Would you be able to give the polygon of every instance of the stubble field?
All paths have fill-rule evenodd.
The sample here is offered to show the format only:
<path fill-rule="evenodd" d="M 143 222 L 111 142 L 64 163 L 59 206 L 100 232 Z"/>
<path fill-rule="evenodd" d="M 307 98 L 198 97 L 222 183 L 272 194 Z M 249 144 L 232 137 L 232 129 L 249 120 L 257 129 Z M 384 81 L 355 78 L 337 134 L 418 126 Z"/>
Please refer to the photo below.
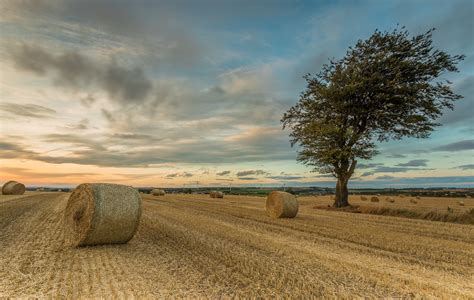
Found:
<path fill-rule="evenodd" d="M 428 297 L 473 298 L 474 226 L 468 225 L 384 216 L 317 210 L 314 206 L 329 203 L 325 197 L 300 197 L 300 212 L 296 218 L 274 220 L 267 217 L 264 211 L 265 199 L 257 197 L 227 196 L 223 199 L 212 199 L 207 195 L 169 195 L 158 197 L 144 195 L 142 219 L 137 234 L 128 244 L 65 249 L 63 242 L 62 217 L 69 193 L 29 193 L 21 196 L 0 196 L 0 296 L 23 297 L 27 296 L 72 298 L 109 297 L 127 298 L 136 297 L 199 297 L 214 298 L 223 296 L 268 297 L 276 296 L 289 297 L 331 296 L 346 297 Z M 445 209 L 446 203 L 428 199 L 420 199 L 416 210 L 423 207 Z M 453 206 L 461 210 L 472 208 L 474 199 L 465 199 L 465 207 L 457 207 L 457 199 L 445 199 L 453 202 Z M 366 205 L 389 205 L 381 202 Z M 400 200 L 399 205 L 411 205 Z"/>

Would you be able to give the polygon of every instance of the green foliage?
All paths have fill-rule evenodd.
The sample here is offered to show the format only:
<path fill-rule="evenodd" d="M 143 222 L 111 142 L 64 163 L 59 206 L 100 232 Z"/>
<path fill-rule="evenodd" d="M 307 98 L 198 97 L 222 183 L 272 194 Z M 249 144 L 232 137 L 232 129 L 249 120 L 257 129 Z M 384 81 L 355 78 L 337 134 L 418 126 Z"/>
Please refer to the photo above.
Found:
<path fill-rule="evenodd" d="M 306 75 L 307 87 L 301 94 L 299 102 L 285 113 L 281 121 L 284 128 L 290 128 L 292 146 L 298 143 L 301 147 L 298 157 L 299 161 L 312 166 L 321 173 L 332 173 L 335 177 L 347 179 L 351 177 L 358 158 L 369 159 L 377 154 L 375 142 L 407 137 L 426 138 L 435 127 L 440 125 L 435 120 L 442 115 L 443 108 L 453 109 L 453 102 L 463 96 L 453 93 L 448 80 L 436 80 L 445 72 L 457 72 L 457 63 L 464 59 L 463 55 L 451 56 L 445 52 L 433 49 L 432 44 L 433 29 L 423 34 L 410 38 L 408 32 L 402 27 L 389 32 L 375 31 L 369 39 L 358 41 L 355 47 L 349 49 L 342 59 L 329 61 L 316 76 Z"/>

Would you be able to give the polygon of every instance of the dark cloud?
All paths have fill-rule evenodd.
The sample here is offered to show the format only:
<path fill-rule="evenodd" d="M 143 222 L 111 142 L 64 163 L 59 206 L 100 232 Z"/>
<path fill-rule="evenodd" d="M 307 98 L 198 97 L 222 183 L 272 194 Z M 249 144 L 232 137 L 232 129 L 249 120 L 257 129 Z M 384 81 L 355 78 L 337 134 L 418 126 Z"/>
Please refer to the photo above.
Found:
<path fill-rule="evenodd" d="M 84 97 L 80 98 L 80 102 L 86 107 L 90 107 L 98 100 L 92 95 L 90 94 Z"/>
<path fill-rule="evenodd" d="M 243 177 L 238 179 L 243 180 L 249 180 L 249 181 L 253 180 L 257 180 L 259 178 L 253 177 Z"/>
<path fill-rule="evenodd" d="M 414 167 L 427 166 L 427 162 L 430 160 L 424 159 L 419 159 L 417 160 L 410 160 L 409 162 L 405 163 L 401 163 L 396 165 L 396 166 L 405 167 Z"/>
<path fill-rule="evenodd" d="M 228 171 L 224 171 L 216 173 L 217 176 L 223 176 L 228 175 L 232 172 L 230 171 L 226 170 Z"/>
<path fill-rule="evenodd" d="M 397 167 L 383 166 L 379 166 L 374 169 L 374 173 L 401 173 L 410 171 L 415 170 L 419 171 L 422 170 L 432 170 L 430 169 L 422 169 L 414 167 Z"/>
<path fill-rule="evenodd" d="M 240 171 L 236 173 L 237 177 L 242 177 L 252 175 L 268 175 L 269 173 L 263 170 L 247 170 L 245 171 Z"/>
<path fill-rule="evenodd" d="M 182 172 L 184 173 L 177 173 L 169 174 L 165 176 L 166 179 L 170 179 L 174 178 L 179 177 L 187 178 L 195 176 L 191 173 L 187 172 Z"/>
<path fill-rule="evenodd" d="M 17 116 L 35 118 L 41 119 L 45 119 L 53 117 L 57 112 L 53 109 L 38 105 L 32 104 L 19 104 L 6 102 L 2 102 L 0 105 L 0 110 L 10 114 L 13 114 Z"/>
<path fill-rule="evenodd" d="M 89 120 L 84 118 L 79 122 L 76 124 L 69 124 L 62 128 L 65 128 L 71 130 L 85 130 L 89 129 Z"/>
<path fill-rule="evenodd" d="M 368 169 L 378 167 L 384 165 L 381 163 L 370 163 L 366 164 L 360 163 L 359 165 L 358 163 L 356 167 L 359 169 Z"/>
<path fill-rule="evenodd" d="M 37 153 L 34 152 L 26 149 L 25 146 L 19 143 L 15 143 L 4 141 L 0 141 L 0 154 L 0 158 L 8 159 L 15 158 L 30 158 L 34 159 L 37 157 Z M 21 137 L 14 137 L 12 139 L 18 139 Z"/>
<path fill-rule="evenodd" d="M 227 163 L 234 163 L 254 161 L 269 161 L 294 159 L 293 154 L 276 148 L 272 151 L 259 145 L 254 146 L 250 143 L 243 145 L 238 141 L 211 141 L 199 138 L 185 141 L 168 140 L 161 142 L 158 137 L 146 144 L 142 143 L 147 139 L 139 140 L 128 138 L 121 138 L 110 136 L 97 136 L 93 134 L 49 134 L 41 137 L 42 142 L 60 146 L 62 150 L 68 152 L 61 155 L 50 156 L 45 153 L 41 153 L 29 150 L 28 147 L 18 142 L 16 138 L 5 138 L 2 145 L 12 150 L 0 152 L 0 158 L 18 158 L 36 160 L 52 163 L 76 163 L 74 164 L 120 167 L 148 167 L 153 165 L 169 163 L 197 163 L 204 164 Z M 261 170 L 252 170 L 248 175 L 267 175 Z M 140 147 L 130 147 L 130 145 L 140 145 Z"/>
<path fill-rule="evenodd" d="M 44 26 L 43 20 L 64 22 L 71 25 L 74 29 L 78 28 L 81 40 L 84 39 L 84 30 L 91 29 L 106 35 L 120 40 L 124 38 L 132 40 L 139 48 L 143 50 L 142 59 L 149 63 L 159 63 L 173 68 L 194 66 L 197 62 L 204 62 L 204 57 L 213 53 L 213 47 L 208 46 L 210 42 L 202 42 L 203 37 L 197 38 L 194 32 L 197 19 L 191 22 L 189 15 L 184 15 L 179 12 L 190 5 L 182 3 L 180 11 L 168 5 L 166 1 L 151 1 L 129 3 L 121 1 L 116 2 L 107 0 L 85 1 L 38 1 L 10 1 L 1 8 L 23 17 L 23 21 L 33 22 L 38 26 Z"/>
<path fill-rule="evenodd" d="M 106 151 L 107 149 L 102 142 L 96 141 L 85 135 L 63 134 L 47 134 L 42 136 L 42 141 L 47 143 L 68 144 L 82 148 L 85 148 L 90 150 L 101 151 Z"/>
<path fill-rule="evenodd" d="M 305 178 L 304 176 L 283 176 L 279 175 L 281 176 L 270 176 L 266 178 L 268 178 L 278 180 L 297 180 Z"/>
<path fill-rule="evenodd" d="M 105 109 L 101 109 L 101 113 L 104 117 L 104 118 L 108 120 L 109 123 L 115 123 L 116 121 L 113 115 L 109 110 Z"/>
<path fill-rule="evenodd" d="M 32 45 L 24 44 L 11 49 L 10 55 L 16 67 L 23 70 L 39 75 L 51 74 L 57 85 L 76 89 L 80 90 L 91 87 L 97 87 L 104 91 L 108 94 L 111 101 L 116 101 L 123 104 L 130 103 L 140 103 L 144 101 L 152 89 L 152 83 L 147 77 L 142 69 L 137 67 L 133 68 L 127 68 L 119 65 L 114 61 L 103 64 L 94 61 L 84 56 L 77 52 L 69 51 L 59 55 L 56 55 L 38 46 Z M 91 99 L 85 101 L 89 103 Z"/>
<path fill-rule="evenodd" d="M 459 94 L 463 96 L 464 98 L 457 100 L 454 105 L 454 110 L 445 110 L 443 115 L 440 119 L 439 122 L 444 125 L 469 125 L 472 121 L 472 113 L 474 110 L 474 76 L 473 75 L 463 78 L 459 83 L 454 86 L 454 91 Z"/>
<path fill-rule="evenodd" d="M 363 173 L 362 173 L 361 177 L 363 177 L 370 176 L 375 174 L 375 172 L 365 172 Z"/>
<path fill-rule="evenodd" d="M 462 170 L 473 170 L 474 168 L 474 164 L 465 164 L 467 165 L 462 165 L 455 167 Z"/>
<path fill-rule="evenodd" d="M 387 175 L 383 175 L 385 176 L 379 176 L 374 179 L 378 180 L 390 180 L 395 178 L 395 177 Z"/>
<path fill-rule="evenodd" d="M 454 152 L 466 150 L 473 150 L 474 148 L 474 140 L 464 140 L 462 141 L 456 142 L 441 146 L 434 148 L 433 151 L 443 151 Z"/>

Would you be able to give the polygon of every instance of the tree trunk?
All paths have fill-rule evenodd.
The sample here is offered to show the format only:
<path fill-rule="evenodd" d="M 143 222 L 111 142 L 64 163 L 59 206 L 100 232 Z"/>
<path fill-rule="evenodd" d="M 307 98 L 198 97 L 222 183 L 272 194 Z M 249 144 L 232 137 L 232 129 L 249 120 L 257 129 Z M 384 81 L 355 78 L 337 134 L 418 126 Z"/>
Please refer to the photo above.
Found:
<path fill-rule="evenodd" d="M 348 180 L 350 178 L 340 177 L 337 180 L 336 188 L 335 201 L 333 206 L 336 207 L 344 207 L 349 206 L 348 197 L 348 186 L 347 188 Z"/>

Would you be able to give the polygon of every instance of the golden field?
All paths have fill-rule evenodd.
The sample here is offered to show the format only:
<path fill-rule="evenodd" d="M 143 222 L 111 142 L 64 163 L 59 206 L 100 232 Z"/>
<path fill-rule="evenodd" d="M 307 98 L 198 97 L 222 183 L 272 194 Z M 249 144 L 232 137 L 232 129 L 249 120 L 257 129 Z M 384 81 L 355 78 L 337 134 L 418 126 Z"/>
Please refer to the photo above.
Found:
<path fill-rule="evenodd" d="M 139 297 L 283 297 L 413 297 L 474 298 L 474 226 L 470 225 L 395 217 L 321 210 L 313 207 L 332 203 L 329 197 L 301 197 L 299 214 L 293 219 L 271 219 L 265 215 L 265 197 L 226 196 L 222 199 L 212 198 L 207 195 L 173 195 L 159 196 L 143 195 L 143 214 L 137 234 L 128 244 L 75 248 L 65 248 L 62 218 L 69 193 L 51 193 L 30 192 L 21 196 L 0 196 L 0 297 L 28 297 L 81 298 L 102 297 L 126 298 Z M 395 203 L 387 203 L 382 195 L 379 202 L 361 201 L 358 195 L 349 199 L 355 205 L 393 207 L 425 211 L 455 209 L 454 213 L 462 213 L 474 208 L 474 199 L 422 198 L 415 204 L 409 202 L 410 197 L 394 197 Z M 463 200 L 466 206 L 459 206 L 458 200 Z"/>
<path fill-rule="evenodd" d="M 452 209 L 454 213 L 461 213 L 468 212 L 469 210 L 474 208 L 474 199 L 470 198 L 459 198 L 437 197 L 426 197 L 422 196 L 418 198 L 413 196 L 376 196 L 379 198 L 379 202 L 371 202 L 370 198 L 374 195 L 350 195 L 349 200 L 351 205 L 358 205 L 368 207 L 382 207 L 400 209 L 405 209 L 420 212 L 447 212 L 448 207 Z M 331 205 L 334 201 L 330 198 L 334 196 L 318 196 L 314 197 L 309 196 L 299 199 L 305 201 L 313 201 L 317 205 Z M 395 201 L 392 203 L 388 202 L 386 198 L 391 198 Z M 367 198 L 366 202 L 361 200 L 361 196 Z M 409 202 L 414 199 L 417 203 Z M 461 201 L 464 205 L 460 206 Z"/>

